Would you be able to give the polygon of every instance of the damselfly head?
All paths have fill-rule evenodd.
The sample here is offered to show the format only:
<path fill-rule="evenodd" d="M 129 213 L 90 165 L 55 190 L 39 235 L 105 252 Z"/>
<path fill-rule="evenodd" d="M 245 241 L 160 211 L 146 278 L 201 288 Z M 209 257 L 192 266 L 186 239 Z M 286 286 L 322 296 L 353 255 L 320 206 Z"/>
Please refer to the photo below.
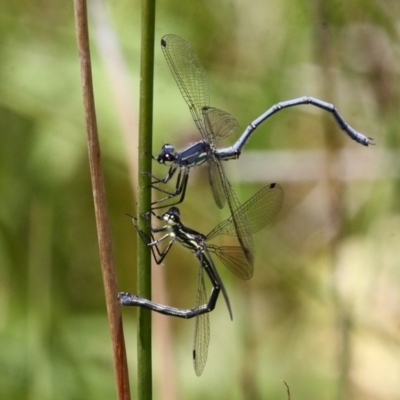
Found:
<path fill-rule="evenodd" d="M 171 207 L 167 212 L 162 215 L 162 219 L 172 225 L 180 222 L 180 210 L 176 207 Z"/>
<path fill-rule="evenodd" d="M 176 159 L 176 155 L 174 149 L 174 147 L 170 144 L 167 144 L 163 145 L 160 153 L 157 157 L 153 157 L 153 159 L 157 160 L 160 164 L 165 164 L 169 162 L 174 162 Z"/>

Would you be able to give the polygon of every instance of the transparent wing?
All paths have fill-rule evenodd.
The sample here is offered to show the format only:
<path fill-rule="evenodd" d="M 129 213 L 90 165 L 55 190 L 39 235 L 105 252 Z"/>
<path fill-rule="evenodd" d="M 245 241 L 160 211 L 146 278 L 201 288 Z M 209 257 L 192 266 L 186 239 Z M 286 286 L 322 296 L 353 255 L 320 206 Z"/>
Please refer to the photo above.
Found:
<path fill-rule="evenodd" d="M 209 343 L 210 337 L 209 316 L 208 312 L 200 315 L 196 317 L 195 326 L 193 350 L 193 356 L 194 368 L 197 375 L 199 377 L 202 373 L 207 360 Z M 207 298 L 205 285 L 203 275 L 203 267 L 199 268 L 198 285 L 196 304 L 196 307 L 200 307 L 202 305 L 207 303 Z"/>
<path fill-rule="evenodd" d="M 194 367 L 197 375 L 200 376 L 204 368 L 207 359 L 210 333 L 208 313 L 217 300 L 220 289 L 221 290 L 231 319 L 232 321 L 232 312 L 230 302 L 225 288 L 221 280 L 210 255 L 206 247 L 203 252 L 197 253 L 201 266 L 199 269 L 198 284 L 196 307 L 199 308 L 207 304 L 210 308 L 203 314 L 196 316 L 193 352 L 193 357 Z M 214 303 L 208 303 L 203 275 L 205 269 L 213 285 L 213 290 L 217 290 L 218 292 L 214 293 Z"/>
<path fill-rule="evenodd" d="M 211 108 L 203 109 L 206 136 L 208 142 L 211 146 L 208 151 L 208 165 L 209 181 L 216 204 L 220 208 L 224 207 L 227 194 L 224 186 L 230 186 L 228 182 L 220 160 L 216 156 L 213 151 L 216 147 L 218 140 L 230 135 L 236 131 L 238 127 L 238 122 L 232 115 L 222 110 L 209 107 Z M 239 204 L 237 200 L 237 207 Z"/>
<path fill-rule="evenodd" d="M 215 108 L 209 107 L 210 97 L 210 93 L 209 84 L 206 72 L 200 60 L 192 47 L 187 41 L 176 35 L 169 34 L 164 36 L 161 41 L 161 46 L 166 60 L 184 99 L 188 105 L 195 123 L 205 140 L 214 145 L 220 139 L 228 136 L 234 133 L 238 128 L 238 122 L 233 116 L 226 112 Z"/>
<path fill-rule="evenodd" d="M 208 174 L 209 182 L 213 195 L 216 204 L 218 208 L 222 209 L 226 202 L 226 198 L 224 188 L 223 177 L 220 172 L 221 167 L 220 166 L 220 162 L 213 153 L 209 152 L 208 157 Z"/>
<path fill-rule="evenodd" d="M 233 235 L 237 237 L 244 254 L 249 263 L 252 265 L 254 264 L 254 242 L 252 237 L 252 233 L 246 213 L 238 212 L 241 206 L 237 197 L 232 187 L 226 177 L 222 164 L 220 162 L 218 165 L 224 192 L 231 214 L 231 218 L 233 225 Z"/>
<path fill-rule="evenodd" d="M 232 115 L 225 111 L 216 108 L 210 107 L 203 107 L 202 113 L 205 126 L 205 132 L 207 136 L 208 142 L 213 144 L 216 147 L 217 142 L 221 139 L 231 135 L 236 132 L 239 126 L 238 122 Z"/>
<path fill-rule="evenodd" d="M 210 93 L 208 79 L 204 68 L 197 55 L 190 44 L 179 36 L 170 34 L 164 36 L 161 40 L 161 47 L 167 62 L 184 99 L 188 105 L 193 118 L 196 125 L 206 140 L 206 133 L 204 129 L 203 115 L 202 111 L 203 107 L 209 107 Z"/>
<path fill-rule="evenodd" d="M 207 241 L 220 235 L 237 236 L 237 231 L 235 223 L 235 219 L 241 221 L 244 219 L 247 222 L 250 235 L 264 228 L 275 216 L 279 211 L 282 205 L 283 199 L 283 191 L 279 184 L 273 183 L 263 188 L 241 206 L 236 209 L 229 218 L 218 225 L 207 235 Z"/>
<path fill-rule="evenodd" d="M 282 207 L 283 199 L 283 190 L 279 184 L 274 183 L 263 188 L 258 192 L 243 205 L 243 208 L 252 233 L 257 232 L 263 228 L 272 221 Z"/>
<path fill-rule="evenodd" d="M 242 280 L 246 280 L 250 279 L 253 275 L 254 267 L 250 264 L 248 260 L 245 256 L 241 247 L 235 246 L 217 246 L 210 244 L 207 245 L 209 251 L 217 255 L 221 262 L 235 275 Z"/>

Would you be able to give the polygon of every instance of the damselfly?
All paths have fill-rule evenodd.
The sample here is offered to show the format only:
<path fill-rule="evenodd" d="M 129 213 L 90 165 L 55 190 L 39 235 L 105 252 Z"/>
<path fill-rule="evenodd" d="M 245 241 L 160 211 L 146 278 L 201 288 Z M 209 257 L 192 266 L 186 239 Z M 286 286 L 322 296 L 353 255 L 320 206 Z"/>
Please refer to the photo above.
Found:
<path fill-rule="evenodd" d="M 170 34 L 163 37 L 161 41 L 161 47 L 167 62 L 184 99 L 189 107 L 193 119 L 202 136 L 201 140 L 180 152 L 176 151 L 171 144 L 165 144 L 158 156 L 152 158 L 159 162 L 170 166 L 167 175 L 163 178 L 153 177 L 152 186 L 167 195 L 154 202 L 151 208 L 156 209 L 178 204 L 184 201 L 190 169 L 207 161 L 209 182 L 216 204 L 221 209 L 227 201 L 232 217 L 238 239 L 244 255 L 251 264 L 254 260 L 254 243 L 249 232 L 249 225 L 244 215 L 236 216 L 235 211 L 240 205 L 236 195 L 226 176 L 221 161 L 239 158 L 243 147 L 255 129 L 263 122 L 277 112 L 283 109 L 304 104 L 309 104 L 330 112 L 340 127 L 349 137 L 366 146 L 371 143 L 371 139 L 354 130 L 344 119 L 333 105 L 311 97 L 303 97 L 276 104 L 251 123 L 233 146 L 220 149 L 217 148 L 218 141 L 236 132 L 238 125 L 237 120 L 227 112 L 209 106 L 210 100 L 210 93 L 209 84 L 205 70 L 191 45 L 179 36 Z M 169 191 L 160 186 L 160 183 L 168 183 L 178 170 L 178 174 L 174 191 Z M 174 200 L 167 203 L 170 198 Z"/>
<path fill-rule="evenodd" d="M 224 286 L 210 254 L 215 254 L 236 276 L 242 279 L 250 279 L 253 274 L 253 266 L 243 254 L 240 246 L 218 246 L 206 242 L 220 235 L 236 236 L 233 214 L 226 220 L 217 225 L 208 235 L 204 235 L 184 225 L 180 219 L 180 210 L 176 207 L 172 207 L 159 218 L 167 224 L 158 228 L 151 227 L 153 233 L 166 232 L 163 236 L 157 239 L 147 237 L 143 232 L 138 229 L 135 218 L 131 218 L 142 239 L 152 250 L 155 260 L 160 265 L 176 240 L 194 253 L 199 262 L 199 269 L 196 307 L 189 309 L 182 309 L 159 304 L 130 293 L 120 293 L 119 297 L 121 305 L 143 307 L 162 314 L 185 318 L 191 318 L 196 317 L 193 351 L 194 367 L 197 375 L 200 376 L 204 368 L 207 358 L 210 333 L 208 312 L 213 311 L 221 290 L 231 318 L 232 320 L 232 312 L 228 296 Z M 245 217 L 248 222 L 250 235 L 257 232 L 267 225 L 280 210 L 283 200 L 283 191 L 278 184 L 273 183 L 263 188 L 234 212 L 236 218 Z M 210 280 L 213 289 L 208 299 L 203 274 L 204 270 Z M 157 244 L 165 240 L 170 240 L 162 251 Z"/>

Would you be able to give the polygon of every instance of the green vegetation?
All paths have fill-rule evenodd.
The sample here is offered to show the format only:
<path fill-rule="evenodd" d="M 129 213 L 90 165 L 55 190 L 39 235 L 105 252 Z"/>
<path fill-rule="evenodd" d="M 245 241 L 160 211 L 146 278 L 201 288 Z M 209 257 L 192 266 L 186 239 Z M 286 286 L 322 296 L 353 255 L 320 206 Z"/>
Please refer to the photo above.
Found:
<path fill-rule="evenodd" d="M 242 202 L 267 183 L 278 181 L 285 191 L 284 206 L 273 226 L 255 236 L 257 257 L 254 279 L 243 283 L 218 264 L 232 302 L 234 319 L 232 323 L 221 301 L 210 316 L 211 340 L 207 365 L 201 378 L 195 377 L 191 359 L 193 322 L 153 315 L 154 399 L 286 399 L 285 380 L 290 387 L 292 399 L 386 399 L 399 397 L 400 342 L 399 338 L 400 246 L 399 184 L 397 163 L 399 94 L 398 89 L 398 0 L 378 2 L 372 0 L 299 2 L 286 0 L 262 2 L 159 2 L 157 7 L 155 63 L 154 155 L 167 142 L 181 149 L 199 138 L 189 112 L 170 73 L 159 46 L 162 35 L 172 32 L 191 42 L 209 74 L 213 106 L 229 111 L 239 120 L 241 129 L 275 102 L 307 94 L 334 103 L 352 126 L 375 139 L 376 146 L 364 148 L 346 138 L 326 113 L 306 106 L 280 112 L 256 131 L 239 160 L 225 163 L 227 173 Z M 115 399 L 114 373 L 101 276 L 88 163 L 72 3 L 58 0 L 41 4 L 26 1 L 3 3 L 0 19 L 0 399 Z M 136 292 L 136 233 L 125 213 L 136 214 L 140 35 L 140 2 L 107 2 L 103 19 L 96 3 L 91 10 L 90 29 L 97 116 L 119 286 L 122 291 Z M 178 306 L 191 307 L 195 301 L 197 261 L 177 245 L 162 266 L 153 267 L 153 296 L 156 301 Z M 227 215 L 215 208 L 204 167 L 192 172 L 186 199 L 180 210 L 187 225 L 205 234 Z M 132 392 L 137 389 L 136 309 L 123 309 Z M 154 174 L 165 175 L 166 167 L 153 164 Z"/>

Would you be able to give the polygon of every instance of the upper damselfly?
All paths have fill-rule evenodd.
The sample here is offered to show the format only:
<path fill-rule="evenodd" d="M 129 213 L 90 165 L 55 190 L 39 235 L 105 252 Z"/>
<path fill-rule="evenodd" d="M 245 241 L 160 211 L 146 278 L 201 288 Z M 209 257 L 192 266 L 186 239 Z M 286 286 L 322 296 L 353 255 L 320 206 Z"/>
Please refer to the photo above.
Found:
<path fill-rule="evenodd" d="M 227 202 L 230 210 L 238 239 L 244 255 L 251 264 L 254 260 L 254 245 L 245 216 L 235 217 L 235 210 L 239 209 L 240 204 L 234 191 L 227 178 L 221 161 L 235 159 L 239 157 L 244 146 L 254 131 L 259 125 L 277 112 L 283 109 L 304 104 L 309 104 L 330 112 L 340 127 L 349 137 L 366 146 L 371 145 L 371 139 L 353 129 L 344 119 L 333 105 L 311 97 L 303 97 L 282 102 L 274 105 L 250 124 L 233 146 L 218 149 L 217 145 L 220 140 L 236 132 L 239 126 L 237 120 L 227 112 L 210 106 L 210 92 L 208 79 L 204 68 L 197 55 L 189 43 L 180 37 L 172 34 L 163 37 L 161 41 L 161 47 L 167 62 L 183 97 L 189 107 L 193 119 L 203 139 L 178 153 L 172 144 L 165 144 L 158 156 L 153 158 L 160 163 L 169 165 L 169 171 L 164 178 L 153 177 L 152 186 L 167 195 L 154 202 L 151 208 L 156 209 L 178 204 L 182 202 L 185 196 L 190 169 L 206 162 L 208 166 L 209 183 L 217 206 L 221 209 Z M 177 171 L 178 176 L 174 190 L 169 191 L 160 186 L 160 183 L 168 183 Z"/>

